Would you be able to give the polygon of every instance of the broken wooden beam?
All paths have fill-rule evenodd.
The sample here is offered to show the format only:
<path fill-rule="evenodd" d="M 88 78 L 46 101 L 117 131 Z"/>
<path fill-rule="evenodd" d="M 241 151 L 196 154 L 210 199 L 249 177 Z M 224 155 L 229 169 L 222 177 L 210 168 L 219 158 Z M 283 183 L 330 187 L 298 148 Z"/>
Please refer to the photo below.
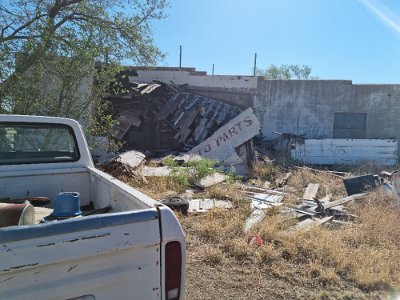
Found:
<path fill-rule="evenodd" d="M 308 218 L 298 223 L 293 227 L 292 226 L 291 231 L 304 231 L 309 230 L 313 228 L 321 225 L 329 221 L 334 217 L 332 216 L 327 216 L 329 217 L 317 218 Z"/>

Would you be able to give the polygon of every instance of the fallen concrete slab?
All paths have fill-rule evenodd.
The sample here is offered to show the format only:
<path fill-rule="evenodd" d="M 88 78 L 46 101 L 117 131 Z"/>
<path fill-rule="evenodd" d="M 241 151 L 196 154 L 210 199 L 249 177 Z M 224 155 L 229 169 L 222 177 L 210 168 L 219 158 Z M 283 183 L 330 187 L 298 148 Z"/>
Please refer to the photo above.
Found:
<path fill-rule="evenodd" d="M 217 172 L 206 176 L 199 181 L 198 185 L 203 188 L 207 188 L 222 182 L 226 181 L 228 178 L 229 177 L 225 175 Z"/>
<path fill-rule="evenodd" d="M 146 155 L 141 152 L 133 150 L 122 153 L 118 156 L 117 160 L 122 163 L 122 164 L 127 165 L 134 169 L 135 169 L 139 166 L 144 162 Z"/>
<path fill-rule="evenodd" d="M 310 229 L 321 225 L 329 221 L 334 217 L 332 216 L 327 216 L 329 217 L 319 218 L 308 218 L 296 224 L 291 230 L 291 231 L 295 231 L 310 230 Z"/>
<path fill-rule="evenodd" d="M 146 177 L 160 177 L 167 176 L 171 175 L 172 171 L 173 170 L 169 167 L 163 166 L 165 167 L 151 167 L 145 166 L 142 171 L 142 175 Z"/>
<path fill-rule="evenodd" d="M 232 202 L 224 200 L 208 199 L 194 199 L 189 201 L 189 212 L 205 212 L 209 210 L 214 208 L 229 209 L 233 208 L 233 206 Z"/>

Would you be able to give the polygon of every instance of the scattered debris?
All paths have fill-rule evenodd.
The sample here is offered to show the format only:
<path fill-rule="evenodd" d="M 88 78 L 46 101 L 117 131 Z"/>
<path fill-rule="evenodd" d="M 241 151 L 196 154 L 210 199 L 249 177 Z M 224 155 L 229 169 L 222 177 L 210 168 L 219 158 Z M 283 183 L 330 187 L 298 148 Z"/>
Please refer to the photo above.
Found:
<path fill-rule="evenodd" d="M 288 181 L 293 174 L 292 172 L 289 172 L 285 174 L 284 177 L 279 178 L 276 182 L 278 187 L 282 187 L 286 185 Z M 265 188 L 265 183 L 264 186 Z"/>
<path fill-rule="evenodd" d="M 268 203 L 269 205 L 270 206 L 275 205 L 279 205 L 280 203 L 283 199 L 283 195 L 279 195 L 269 194 L 258 193 L 246 192 L 247 196 L 246 197 L 251 200 L 252 200 L 253 205 L 254 205 L 260 202 L 263 203 Z"/>
<path fill-rule="evenodd" d="M 254 245 L 258 247 L 260 247 L 264 244 L 263 243 L 262 239 L 260 235 L 252 235 L 249 240 L 249 245 Z"/>
<path fill-rule="evenodd" d="M 400 195 L 400 173 L 399 173 L 396 172 L 391 175 L 392 180 L 393 192 L 398 198 Z"/>
<path fill-rule="evenodd" d="M 321 170 L 313 168 L 312 168 L 305 166 L 294 166 L 294 168 L 299 170 L 301 169 L 305 170 L 309 170 L 315 173 L 329 174 L 329 175 L 337 177 L 342 178 L 349 175 L 351 173 L 337 171 Z"/>

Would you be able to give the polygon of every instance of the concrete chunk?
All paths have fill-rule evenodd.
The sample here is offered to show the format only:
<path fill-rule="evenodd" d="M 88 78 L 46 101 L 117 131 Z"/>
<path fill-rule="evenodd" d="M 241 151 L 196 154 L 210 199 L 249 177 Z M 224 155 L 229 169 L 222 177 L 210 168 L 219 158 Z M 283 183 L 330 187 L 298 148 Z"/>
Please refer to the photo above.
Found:
<path fill-rule="evenodd" d="M 171 168 L 167 167 L 151 167 L 145 166 L 142 171 L 143 176 L 148 177 L 159 177 L 168 176 L 171 174 L 172 170 Z"/>
<path fill-rule="evenodd" d="M 233 208 L 233 206 L 232 202 L 223 200 L 209 199 L 195 199 L 189 201 L 189 212 L 204 212 L 210 210 L 208 209 L 217 208 L 229 209 Z"/>
<path fill-rule="evenodd" d="M 122 164 L 129 165 L 131 168 L 135 169 L 140 165 L 141 165 L 145 158 L 145 154 L 142 153 L 138 151 L 132 150 L 123 153 L 119 155 L 118 159 Z"/>
<path fill-rule="evenodd" d="M 228 176 L 225 175 L 220 173 L 215 173 L 206 176 L 200 180 L 199 185 L 200 186 L 204 188 L 206 188 L 215 185 L 224 181 L 228 179 Z"/>

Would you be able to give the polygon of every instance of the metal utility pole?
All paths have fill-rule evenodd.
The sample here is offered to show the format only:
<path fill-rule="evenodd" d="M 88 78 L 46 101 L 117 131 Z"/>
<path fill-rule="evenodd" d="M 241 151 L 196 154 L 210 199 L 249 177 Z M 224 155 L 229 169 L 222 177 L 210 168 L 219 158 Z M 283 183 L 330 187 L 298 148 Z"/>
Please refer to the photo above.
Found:
<path fill-rule="evenodd" d="M 182 66 L 182 46 L 180 46 L 180 50 L 179 63 L 179 68 L 183 67 Z"/>
<path fill-rule="evenodd" d="M 256 76 L 256 72 L 257 60 L 257 53 L 255 53 L 254 59 L 254 63 L 253 76 Z"/>
<path fill-rule="evenodd" d="M 214 76 L 214 63 L 212 66 L 212 76 Z"/>

